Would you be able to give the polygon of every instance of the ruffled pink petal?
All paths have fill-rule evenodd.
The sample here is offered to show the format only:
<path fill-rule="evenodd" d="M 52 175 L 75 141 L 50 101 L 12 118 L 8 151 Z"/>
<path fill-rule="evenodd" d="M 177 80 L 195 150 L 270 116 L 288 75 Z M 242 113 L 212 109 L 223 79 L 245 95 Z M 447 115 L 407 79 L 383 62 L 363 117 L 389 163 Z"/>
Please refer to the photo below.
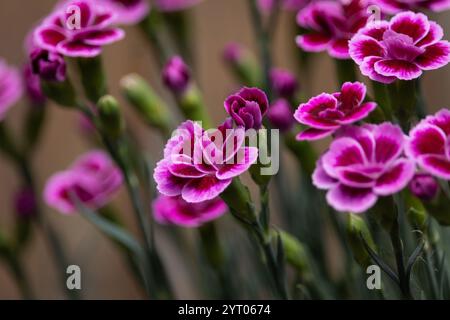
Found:
<path fill-rule="evenodd" d="M 362 64 L 366 57 L 383 57 L 385 54 L 385 50 L 381 44 L 375 39 L 366 35 L 361 34 L 357 34 L 350 40 L 349 45 L 349 54 L 354 61 L 358 64 Z"/>
<path fill-rule="evenodd" d="M 372 38 L 378 41 L 382 41 L 385 31 L 389 29 L 389 22 L 384 20 L 380 20 L 382 21 L 377 21 L 373 23 L 367 24 L 369 25 L 364 28 L 360 29 L 357 34 L 358 35 L 364 35 Z"/>
<path fill-rule="evenodd" d="M 158 191 L 163 194 L 169 196 L 175 196 L 180 195 L 185 184 L 187 183 L 188 179 L 180 178 L 173 175 L 169 170 L 170 162 L 164 159 L 158 162 L 153 175 L 155 182 L 156 182 Z"/>
<path fill-rule="evenodd" d="M 296 37 L 296 42 L 297 46 L 298 46 L 305 51 L 310 52 L 319 52 L 327 49 L 332 39 L 328 36 L 316 33 L 317 34 L 309 34 L 301 35 Z"/>
<path fill-rule="evenodd" d="M 383 163 L 385 164 L 398 157 L 401 153 L 403 149 L 404 139 L 405 139 L 402 131 L 400 127 L 387 122 L 385 122 L 375 127 L 373 133 L 375 141 L 375 161 L 378 163 Z"/>
<path fill-rule="evenodd" d="M 54 51 L 57 45 L 61 42 L 65 40 L 66 38 L 64 31 L 56 27 L 46 26 L 39 28 L 35 31 L 34 40 L 38 46 L 42 48 L 50 51 Z"/>
<path fill-rule="evenodd" d="M 227 135 L 223 144 L 222 152 L 224 156 L 224 162 L 227 163 L 230 159 L 234 157 L 238 150 L 240 149 L 244 142 L 245 138 L 245 129 L 241 128 L 236 128 L 238 129 L 229 130 L 229 132 L 225 132 Z"/>
<path fill-rule="evenodd" d="M 371 163 L 374 158 L 375 150 L 375 140 L 371 132 L 367 129 L 362 127 L 356 126 L 344 126 L 336 132 L 336 138 L 345 137 L 351 138 L 357 141 L 364 151 L 366 157 Z"/>
<path fill-rule="evenodd" d="M 318 189 L 327 190 L 337 185 L 338 184 L 338 180 L 328 175 L 324 169 L 322 163 L 322 159 L 318 159 L 316 167 L 312 175 L 312 181 L 313 183 Z"/>
<path fill-rule="evenodd" d="M 434 116 L 429 116 L 426 118 L 426 122 L 435 125 L 441 129 L 442 129 L 446 136 L 450 136 L 450 110 L 446 109 L 441 109 L 441 110 L 437 112 Z"/>
<path fill-rule="evenodd" d="M 405 61 L 399 60 L 380 60 L 374 64 L 374 68 L 377 73 L 383 76 L 388 77 L 392 76 L 397 78 L 401 80 L 410 80 L 415 79 L 421 76 L 422 71 L 416 64 Z"/>
<path fill-rule="evenodd" d="M 209 175 L 202 178 L 190 180 L 183 188 L 181 193 L 184 200 L 191 203 L 196 203 L 205 201 L 213 199 L 220 195 L 229 185 L 233 179 L 221 180 L 218 179 L 214 176 Z"/>
<path fill-rule="evenodd" d="M 420 13 L 416 13 L 409 11 L 400 13 L 393 17 L 390 22 L 390 29 L 398 33 L 401 33 L 409 36 L 413 39 L 414 43 L 416 43 L 427 35 L 430 29 L 428 18 L 424 14 Z"/>
<path fill-rule="evenodd" d="M 378 57 L 369 57 L 365 58 L 360 66 L 361 73 L 366 76 L 375 81 L 387 84 L 393 83 L 396 79 L 396 77 L 392 76 L 389 77 L 381 75 L 381 74 L 375 71 L 374 67 L 375 63 L 379 62 L 382 58 Z"/>
<path fill-rule="evenodd" d="M 255 147 L 244 147 L 239 150 L 236 155 L 237 157 L 234 159 L 234 163 L 226 164 L 222 165 L 216 173 L 216 177 L 221 180 L 225 180 L 233 178 L 240 175 L 248 170 L 251 165 L 257 161 L 258 155 L 258 149 Z"/>
<path fill-rule="evenodd" d="M 355 140 L 351 138 L 346 137 L 342 137 L 337 139 L 333 141 L 328 152 L 323 155 L 322 159 L 323 167 L 330 176 L 336 177 L 336 170 L 340 167 L 346 167 L 359 164 L 363 164 L 367 162 L 366 156 L 364 151 L 359 143 Z"/>
<path fill-rule="evenodd" d="M 438 127 L 434 125 L 422 122 L 418 125 L 410 132 L 410 136 L 406 144 L 405 150 L 407 154 L 410 158 L 414 159 L 422 155 L 427 155 L 432 154 L 445 156 L 446 137 L 443 131 Z"/>
<path fill-rule="evenodd" d="M 361 104 L 364 99 L 366 95 L 366 87 L 363 83 L 359 82 L 345 82 L 341 88 L 341 92 L 339 98 L 341 104 L 341 109 L 350 109 Z"/>
<path fill-rule="evenodd" d="M 395 162 L 391 168 L 380 177 L 379 177 L 373 190 L 377 195 L 384 196 L 390 195 L 398 192 L 407 186 L 409 182 L 413 177 L 415 172 L 415 167 L 414 162 L 408 159 L 400 159 Z"/>
<path fill-rule="evenodd" d="M 125 32 L 121 29 L 116 28 L 114 29 L 90 32 L 84 36 L 83 36 L 82 40 L 85 44 L 93 46 L 101 46 L 113 43 L 122 39 L 125 37 Z"/>
<path fill-rule="evenodd" d="M 447 157 L 432 155 L 423 156 L 418 158 L 418 162 L 421 167 L 426 171 L 431 174 L 435 176 L 446 180 L 450 180 L 450 161 Z"/>
<path fill-rule="evenodd" d="M 357 168 L 350 167 L 336 170 L 336 174 L 339 182 L 345 185 L 350 187 L 361 188 L 370 188 L 375 185 L 375 181 L 371 175 L 367 175 L 362 172 L 355 166 Z"/>
<path fill-rule="evenodd" d="M 312 98 L 306 103 L 300 105 L 297 109 L 294 114 L 294 118 L 299 122 L 306 125 L 319 129 L 335 129 L 340 126 L 332 119 L 321 118 L 317 115 L 321 112 L 328 109 L 334 110 L 337 106 L 337 99 L 332 95 L 325 93 L 324 93 Z"/>
<path fill-rule="evenodd" d="M 377 105 L 376 103 L 372 102 L 367 102 L 347 113 L 344 118 L 340 119 L 339 122 L 341 124 L 350 124 L 363 119 L 367 117 L 372 111 L 376 109 Z"/>
<path fill-rule="evenodd" d="M 348 39 L 338 39 L 340 40 L 336 40 L 332 41 L 332 42 L 328 48 L 328 52 L 330 56 L 338 59 L 348 59 L 350 58 L 349 51 Z"/>
<path fill-rule="evenodd" d="M 440 25 L 433 21 L 429 21 L 430 27 L 428 34 L 416 44 L 416 45 L 421 47 L 430 45 L 435 43 L 439 41 L 443 38 L 444 34 L 442 27 Z"/>
<path fill-rule="evenodd" d="M 101 47 L 88 45 L 80 42 L 71 42 L 63 41 L 57 45 L 57 50 L 60 54 L 71 57 L 76 57 L 91 58 L 97 56 L 101 54 Z"/>
<path fill-rule="evenodd" d="M 335 210 L 343 212 L 360 213 L 365 212 L 375 204 L 377 200 L 377 196 L 374 194 L 370 188 L 363 189 L 357 188 L 348 187 L 343 185 L 339 185 L 329 190 L 326 197 L 328 202 Z"/>
<path fill-rule="evenodd" d="M 179 163 L 171 163 L 169 166 L 169 172 L 175 176 L 182 178 L 197 178 L 202 177 L 206 175 L 205 173 L 199 171 L 193 164 L 187 163 L 177 162 Z"/>
<path fill-rule="evenodd" d="M 299 141 L 312 141 L 321 139 L 330 136 L 337 129 L 323 129 L 309 128 L 301 132 L 296 135 L 296 140 Z"/>
<path fill-rule="evenodd" d="M 444 66 L 450 62 L 450 43 L 447 41 L 440 41 L 436 43 L 428 46 L 427 46 L 424 53 L 417 57 L 414 62 L 422 69 L 427 70 L 432 70 L 440 68 Z"/>

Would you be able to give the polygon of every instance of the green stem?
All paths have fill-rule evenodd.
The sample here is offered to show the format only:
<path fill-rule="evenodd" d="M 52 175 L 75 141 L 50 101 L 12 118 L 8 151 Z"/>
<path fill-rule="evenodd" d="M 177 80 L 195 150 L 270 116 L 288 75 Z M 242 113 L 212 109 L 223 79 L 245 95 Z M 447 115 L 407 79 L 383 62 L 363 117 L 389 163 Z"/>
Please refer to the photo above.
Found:
<path fill-rule="evenodd" d="M 8 260 L 9 266 L 15 278 L 17 284 L 20 290 L 24 300 L 30 300 L 34 299 L 34 296 L 25 273 L 16 255 L 12 253 L 8 258 Z"/>
<path fill-rule="evenodd" d="M 384 84 L 380 83 L 376 81 L 372 81 L 372 87 L 374 92 L 375 98 L 375 100 L 380 108 L 382 109 L 385 116 L 387 120 L 391 121 L 393 120 L 393 116 L 392 107 L 389 95 L 388 87 Z"/>
<path fill-rule="evenodd" d="M 394 113 L 404 132 L 408 133 L 415 116 L 416 112 L 417 100 L 416 93 L 416 83 L 415 79 L 410 81 L 398 81 L 388 86 L 391 101 Z"/>
<path fill-rule="evenodd" d="M 347 59 L 341 60 L 343 59 L 335 59 L 335 63 L 337 75 L 337 79 L 339 83 L 339 87 L 345 82 L 353 82 L 357 81 L 357 76 L 355 66 L 356 66 L 353 60 Z"/>

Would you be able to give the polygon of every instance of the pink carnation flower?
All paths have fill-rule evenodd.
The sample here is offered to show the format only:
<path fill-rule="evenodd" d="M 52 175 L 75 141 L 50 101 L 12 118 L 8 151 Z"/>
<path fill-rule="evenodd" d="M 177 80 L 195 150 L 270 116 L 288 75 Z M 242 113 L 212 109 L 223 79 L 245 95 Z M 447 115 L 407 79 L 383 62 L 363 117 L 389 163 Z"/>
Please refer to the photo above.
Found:
<path fill-rule="evenodd" d="M 432 116 L 428 116 L 418 124 L 410 131 L 409 138 L 406 145 L 406 154 L 412 159 L 425 171 L 441 179 L 450 180 L 450 111 L 447 109 L 443 109 Z"/>
<path fill-rule="evenodd" d="M 318 1 L 310 4 L 299 12 L 297 16 L 297 23 L 303 28 L 307 30 L 307 34 L 299 35 L 296 39 L 297 45 L 305 51 L 310 52 L 319 52 L 327 50 L 330 56 L 339 59 L 349 59 L 350 57 L 348 50 L 348 42 L 353 35 L 361 28 L 365 26 L 369 17 L 367 10 L 367 1 L 361 0 L 339 0 L 337 1 Z"/>
<path fill-rule="evenodd" d="M 0 122 L 4 119 L 8 110 L 19 100 L 21 96 L 23 91 L 20 72 L 14 68 L 7 65 L 5 61 L 0 58 Z"/>
<path fill-rule="evenodd" d="M 363 102 L 366 95 L 366 86 L 359 82 L 347 82 L 342 85 L 341 91 L 331 94 L 323 93 L 311 99 L 306 103 L 300 105 L 294 114 L 294 118 L 299 122 L 310 127 L 297 135 L 297 140 L 317 140 L 330 135 L 340 128 L 341 126 L 350 124 L 363 119 L 378 106 L 373 102 Z"/>
<path fill-rule="evenodd" d="M 372 207 L 376 202 L 379 196 L 386 196 L 391 195 L 403 189 L 414 176 L 415 166 L 413 161 L 402 156 L 404 141 L 404 136 L 400 127 L 389 123 L 385 123 L 378 125 L 366 125 L 362 127 L 350 126 L 341 129 L 337 137 L 332 143 L 329 149 L 318 162 L 312 177 L 314 185 L 320 189 L 328 190 L 326 198 L 328 202 L 335 210 L 356 213 L 361 213 Z"/>
<path fill-rule="evenodd" d="M 164 158 L 157 165 L 154 172 L 154 176 L 159 192 L 167 196 L 181 196 L 187 202 L 196 203 L 213 199 L 223 192 L 229 185 L 233 179 L 246 171 L 258 158 L 258 148 L 244 146 L 245 138 L 244 128 L 232 129 L 231 121 L 226 121 L 226 123 L 217 129 L 205 131 L 195 122 L 188 120 L 179 126 L 174 136 L 167 142 L 164 152 Z"/>
<path fill-rule="evenodd" d="M 157 8 L 161 11 L 167 12 L 184 10 L 201 2 L 203 0 L 155 0 L 154 3 Z"/>
<path fill-rule="evenodd" d="M 110 6 L 103 5 L 89 0 L 68 1 L 62 5 L 58 6 L 55 11 L 40 24 L 36 29 L 34 33 L 34 43 L 41 48 L 53 52 L 57 52 L 65 56 L 74 57 L 84 57 L 86 58 L 98 56 L 101 52 L 102 46 L 113 43 L 120 40 L 124 37 L 124 30 L 112 26 L 117 22 L 117 16 Z M 79 22 L 76 18 L 77 8 L 79 9 L 80 17 Z"/>
<path fill-rule="evenodd" d="M 362 73 L 373 80 L 388 84 L 393 82 L 397 79 L 404 80 L 411 80 L 419 77 L 424 70 L 433 70 L 445 66 L 450 60 L 450 42 L 441 40 L 443 36 L 443 30 L 435 21 L 429 21 L 425 14 L 409 12 L 402 12 L 392 18 L 390 22 L 382 21 L 373 23 L 362 29 L 352 38 L 349 44 L 351 57 L 360 67 Z"/>
<path fill-rule="evenodd" d="M 116 21 L 121 24 L 134 24 L 138 23 L 145 18 L 148 14 L 150 10 L 150 5 L 148 0 L 102 0 L 105 5 L 109 5 L 114 12 L 117 16 Z"/>
<path fill-rule="evenodd" d="M 412 10 L 416 11 L 422 9 L 428 9 L 435 12 L 440 12 L 446 10 L 450 8 L 450 0 L 372 0 L 374 4 L 379 5 L 383 12 L 390 14 L 396 14 L 405 11 Z"/>
<path fill-rule="evenodd" d="M 226 204 L 220 198 L 216 198 L 198 203 L 188 203 L 179 196 L 173 197 L 169 197 L 161 194 L 153 203 L 153 213 L 156 221 L 162 224 L 171 224 L 184 227 L 198 227 L 208 222 L 218 218 L 227 212 L 228 208 Z"/>
<path fill-rule="evenodd" d="M 123 179 L 121 172 L 114 164 L 106 153 L 102 151 L 91 151 L 78 159 L 68 170 L 54 174 L 47 182 L 44 191 L 44 200 L 50 206 L 65 214 L 70 214 L 76 211 L 76 206 L 71 196 L 71 192 L 76 196 L 83 205 L 95 210 L 102 207 L 108 203 L 121 186 Z"/>

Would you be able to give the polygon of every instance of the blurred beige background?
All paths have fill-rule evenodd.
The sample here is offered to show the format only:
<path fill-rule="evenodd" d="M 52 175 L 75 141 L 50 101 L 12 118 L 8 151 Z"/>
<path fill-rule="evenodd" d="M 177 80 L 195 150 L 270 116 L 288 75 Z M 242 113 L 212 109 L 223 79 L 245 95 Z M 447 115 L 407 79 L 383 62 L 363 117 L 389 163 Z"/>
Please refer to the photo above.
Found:
<path fill-rule="evenodd" d="M 245 0 L 207 0 L 190 11 L 192 16 L 196 47 L 197 75 L 210 111 L 217 123 L 224 118 L 223 100 L 236 86 L 221 61 L 221 51 L 227 42 L 236 41 L 255 48 Z M 83 273 L 82 294 L 84 298 L 128 299 L 141 298 L 140 292 L 130 276 L 120 256 L 101 234 L 78 216 L 63 216 L 47 208 L 46 214 L 63 239 L 71 263 L 80 265 Z M 34 161 L 34 166 L 40 187 L 53 172 L 64 169 L 81 153 L 88 149 L 89 145 L 79 133 L 77 125 L 78 117 L 72 112 L 51 105 L 44 135 Z M 54 4 L 54 0 L 0 0 L 0 55 L 10 63 L 19 66 L 24 62 L 23 40 L 30 29 L 39 19 L 47 14 Z M 118 84 L 121 77 L 131 72 L 138 72 L 147 78 L 156 87 L 161 89 L 157 67 L 151 63 L 152 55 L 149 47 L 138 30 L 128 26 L 126 39 L 105 49 L 105 58 L 111 91 L 118 97 Z M 38 298 L 64 298 L 57 273 L 43 237 L 38 232 L 26 251 L 24 258 L 27 273 Z M 168 242 L 161 238 L 159 242 L 171 276 L 176 280 L 177 298 L 196 298 L 200 296 L 189 274 L 183 267 L 183 262 Z M 424 88 L 428 105 L 434 109 L 450 106 L 450 65 L 440 70 L 426 73 L 424 77 Z M 13 169 L 7 162 L 0 158 L 0 226 L 4 231 L 11 227 L 11 197 L 19 182 Z M 276 65 L 296 69 L 292 32 L 292 15 L 284 14 L 277 32 L 276 45 L 273 50 Z M 317 55 L 312 79 L 302 79 L 314 94 L 335 89 L 334 70 L 331 60 L 326 55 Z M 130 111 L 126 114 L 138 132 L 139 140 L 155 159 L 160 158 L 162 151 L 162 142 L 155 133 L 145 128 Z M 19 293 L 4 264 L 0 264 L 0 299 L 20 298 Z M 126 195 L 122 191 L 116 202 L 129 226 L 135 230 L 134 222 Z M 20 126 L 21 110 L 26 105 L 22 102 L 11 111 L 7 119 L 16 129 Z M 434 16 L 450 35 L 450 12 Z"/>

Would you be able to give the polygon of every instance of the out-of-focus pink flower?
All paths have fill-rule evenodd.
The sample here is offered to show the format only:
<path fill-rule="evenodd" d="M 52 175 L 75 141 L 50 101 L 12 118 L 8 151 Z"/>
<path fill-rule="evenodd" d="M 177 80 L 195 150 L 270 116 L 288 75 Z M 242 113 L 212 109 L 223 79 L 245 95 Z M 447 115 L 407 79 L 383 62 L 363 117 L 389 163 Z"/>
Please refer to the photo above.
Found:
<path fill-rule="evenodd" d="M 377 5 L 381 8 L 383 12 L 390 14 L 396 14 L 401 12 L 410 10 L 415 11 L 423 9 L 428 9 L 435 12 L 440 12 L 446 10 L 450 8 L 450 0 L 372 0 L 373 4 Z"/>
<path fill-rule="evenodd" d="M 15 210 L 19 217 L 26 218 L 32 217 L 37 213 L 36 209 L 37 207 L 37 203 L 34 191 L 27 187 L 18 191 L 15 195 Z"/>
<path fill-rule="evenodd" d="M 232 42 L 227 44 L 223 51 L 223 57 L 226 62 L 231 63 L 236 63 L 240 61 L 245 51 L 245 49 L 238 43 Z"/>
<path fill-rule="evenodd" d="M 196 203 L 217 198 L 229 185 L 233 178 L 242 174 L 258 159 L 258 148 L 244 146 L 245 140 L 245 132 L 244 128 L 232 129 L 230 120 L 217 129 L 205 131 L 195 122 L 188 120 L 179 126 L 175 134 L 167 143 L 164 150 L 164 158 L 157 165 L 154 172 L 154 176 L 159 192 L 167 196 L 181 196 L 187 202 Z"/>
<path fill-rule="evenodd" d="M 292 109 L 290 103 L 285 99 L 282 98 L 275 101 L 270 107 L 267 116 L 271 124 L 276 128 L 283 132 L 287 131 L 292 128 L 295 121 L 294 120 Z"/>
<path fill-rule="evenodd" d="M 109 5 L 117 16 L 116 21 L 121 24 L 131 25 L 138 23 L 145 18 L 148 14 L 150 10 L 150 5 L 148 0 L 100 0 L 100 2 L 103 1 L 105 5 Z"/>
<path fill-rule="evenodd" d="M 180 56 L 174 56 L 167 62 L 162 71 L 162 78 L 165 85 L 171 90 L 178 93 L 184 91 L 188 86 L 191 79 L 190 71 L 188 67 Z"/>
<path fill-rule="evenodd" d="M 271 84 L 277 96 L 289 98 L 293 96 L 298 88 L 298 82 L 294 74 L 290 71 L 278 68 L 273 68 L 270 73 L 270 78 Z"/>
<path fill-rule="evenodd" d="M 429 201 L 434 199 L 437 195 L 439 191 L 439 185 L 434 177 L 426 173 L 417 173 L 413 178 L 409 184 L 409 188 L 413 195 L 425 201 Z"/>
<path fill-rule="evenodd" d="M 364 0 L 338 0 L 336 1 L 321 1 L 313 2 L 299 12 L 297 16 L 297 22 L 300 27 L 306 29 L 307 33 L 300 35 L 296 38 L 297 45 L 305 51 L 310 52 L 315 52 L 328 51 L 329 55 L 338 59 L 350 59 L 348 42 L 353 35 L 361 28 L 365 26 L 370 15 L 367 11 L 368 1 Z"/>
<path fill-rule="evenodd" d="M 97 209 L 102 207 L 108 203 L 121 186 L 123 179 L 121 172 L 105 152 L 98 150 L 87 153 L 79 158 L 68 170 L 55 174 L 47 180 L 44 192 L 44 199 L 47 204 L 64 214 L 72 214 L 76 209 L 76 203 L 74 203 L 71 193 L 78 198 L 83 205 L 92 209 Z"/>
<path fill-rule="evenodd" d="M 37 105 L 41 105 L 46 102 L 46 98 L 42 91 L 39 77 L 33 73 L 31 65 L 28 63 L 23 66 L 23 77 L 25 85 L 26 92 L 29 99 L 33 104 Z"/>
<path fill-rule="evenodd" d="M 297 134 L 297 140 L 317 140 L 330 135 L 341 127 L 355 122 L 361 120 L 369 115 L 377 106 L 375 102 L 363 102 L 366 95 L 366 87 L 363 83 L 357 82 L 347 82 L 342 85 L 341 91 L 331 94 L 323 93 L 311 99 L 306 103 L 300 105 L 294 114 L 294 118 L 300 123 L 311 127 Z"/>
<path fill-rule="evenodd" d="M 84 57 L 86 58 L 98 56 L 101 52 L 102 46 L 113 43 L 122 39 L 125 34 L 123 30 L 114 27 L 117 16 L 110 6 L 102 5 L 99 1 L 81 0 L 72 0 L 61 5 L 37 27 L 34 33 L 34 43 L 42 49 L 52 52 L 57 52 L 62 55 L 72 57 Z"/>
<path fill-rule="evenodd" d="M 293 11 L 297 11 L 303 8 L 309 3 L 313 1 L 314 0 L 280 0 L 283 9 Z M 275 0 L 258 0 L 257 4 L 259 9 L 262 13 L 267 14 L 271 12 L 273 10 L 276 3 Z"/>
<path fill-rule="evenodd" d="M 267 113 L 269 105 L 268 99 L 265 93 L 261 90 L 257 88 L 249 88 L 245 87 L 238 92 L 230 96 L 225 100 L 224 105 L 225 109 L 234 121 L 237 126 L 241 126 L 247 129 L 253 129 L 257 130 L 261 128 L 264 115 Z"/>
<path fill-rule="evenodd" d="M 64 60 L 63 56 L 58 53 L 36 48 L 30 55 L 32 70 L 34 74 L 39 75 L 40 78 L 47 81 L 61 82 L 65 80 L 66 76 L 66 64 Z"/>
<path fill-rule="evenodd" d="M 6 64 L 4 60 L 0 58 L 0 122 L 4 119 L 8 110 L 19 100 L 23 92 L 23 90 L 20 73 L 17 69 Z"/>
<path fill-rule="evenodd" d="M 442 67 L 450 61 L 450 42 L 442 40 L 444 31 L 436 22 L 430 21 L 423 13 L 403 12 L 393 17 L 390 22 L 382 21 L 370 24 L 358 32 L 351 40 L 349 44 L 351 57 L 360 67 L 362 73 L 371 79 L 380 82 L 389 84 L 397 79 L 404 80 L 412 80 L 422 75 L 423 70 L 434 70 Z"/>
<path fill-rule="evenodd" d="M 183 200 L 181 196 L 169 197 L 161 194 L 153 203 L 153 213 L 156 221 L 162 224 L 171 224 L 184 227 L 198 227 L 208 222 L 218 218 L 227 212 L 228 208 L 226 204 L 219 198 L 216 198 L 198 203 L 189 203 Z"/>
<path fill-rule="evenodd" d="M 154 4 L 160 11 L 167 12 L 177 11 L 184 10 L 199 3 L 204 0 L 154 0 Z"/>
<path fill-rule="evenodd" d="M 379 196 L 387 196 L 398 192 L 408 185 L 415 173 L 415 166 L 413 161 L 402 156 L 405 138 L 400 127 L 389 123 L 383 123 L 379 125 L 364 125 L 363 127 L 349 126 L 343 128 L 337 133 L 337 137 L 332 143 L 328 151 L 321 157 L 313 174 L 313 183 L 317 188 L 327 190 L 327 202 L 338 211 L 357 213 L 361 213 L 372 207 L 376 202 Z"/>
<path fill-rule="evenodd" d="M 428 116 L 413 128 L 410 132 L 406 147 L 406 154 L 412 159 L 425 171 L 441 179 L 450 180 L 450 110 L 446 109 L 442 109 L 433 116 Z"/>

